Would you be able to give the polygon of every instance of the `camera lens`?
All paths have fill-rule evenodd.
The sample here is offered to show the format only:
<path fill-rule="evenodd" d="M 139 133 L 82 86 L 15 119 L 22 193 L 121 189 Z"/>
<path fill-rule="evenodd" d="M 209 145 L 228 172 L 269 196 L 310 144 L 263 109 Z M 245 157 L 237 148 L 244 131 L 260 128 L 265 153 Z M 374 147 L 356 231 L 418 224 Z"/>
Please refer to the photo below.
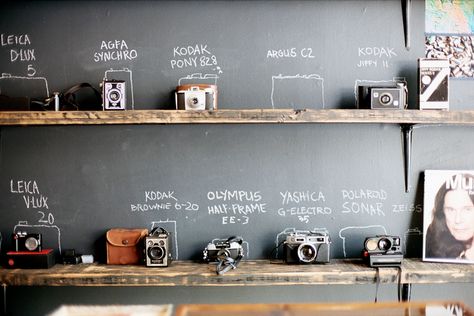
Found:
<path fill-rule="evenodd" d="M 298 249 L 297 253 L 300 261 L 308 263 L 313 262 L 316 258 L 317 255 L 317 251 L 314 245 L 306 243 L 302 243 L 298 248 Z"/>
<path fill-rule="evenodd" d="M 29 250 L 29 251 L 33 251 L 37 249 L 39 245 L 39 241 L 36 238 L 30 237 L 25 240 L 25 248 Z"/>
<path fill-rule="evenodd" d="M 164 248 L 155 246 L 154 247 L 150 247 L 148 250 L 148 256 L 153 260 L 159 260 L 164 258 L 166 252 Z"/>
<path fill-rule="evenodd" d="M 225 260 L 229 257 L 231 257 L 231 254 L 229 250 L 227 249 L 222 249 L 220 250 L 219 250 L 217 254 L 217 258 L 220 260 Z"/>
<path fill-rule="evenodd" d="M 119 101 L 121 99 L 121 95 L 120 91 L 116 89 L 113 89 L 109 91 L 108 96 L 109 101 L 114 102 L 114 103 Z"/>
<path fill-rule="evenodd" d="M 386 238 L 381 238 L 378 243 L 378 247 L 380 250 L 387 251 L 391 248 L 392 244 L 390 240 Z"/>
<path fill-rule="evenodd" d="M 381 104 L 384 105 L 390 105 L 392 103 L 392 99 L 393 99 L 391 94 L 389 93 L 384 93 L 380 95 L 379 99 Z"/>

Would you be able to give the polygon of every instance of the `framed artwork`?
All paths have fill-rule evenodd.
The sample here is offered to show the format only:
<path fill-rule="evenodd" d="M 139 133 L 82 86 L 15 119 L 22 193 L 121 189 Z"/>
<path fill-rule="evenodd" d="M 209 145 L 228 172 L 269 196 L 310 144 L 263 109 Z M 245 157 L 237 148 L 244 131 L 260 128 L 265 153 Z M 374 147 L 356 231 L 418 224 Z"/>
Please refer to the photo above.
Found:
<path fill-rule="evenodd" d="M 474 170 L 425 170 L 424 190 L 423 231 L 423 261 L 429 261 L 465 263 L 474 263 Z"/>

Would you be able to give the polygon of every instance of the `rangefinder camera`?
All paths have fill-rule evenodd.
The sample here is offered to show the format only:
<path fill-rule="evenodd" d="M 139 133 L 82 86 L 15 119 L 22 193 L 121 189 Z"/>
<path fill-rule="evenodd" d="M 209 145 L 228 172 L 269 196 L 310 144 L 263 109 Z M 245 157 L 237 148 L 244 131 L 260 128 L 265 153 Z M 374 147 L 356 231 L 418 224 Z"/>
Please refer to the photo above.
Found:
<path fill-rule="evenodd" d="M 391 267 L 398 267 L 402 265 L 403 255 L 401 247 L 401 241 L 400 237 L 396 236 L 380 235 L 381 236 L 369 237 L 366 238 L 364 244 L 364 257 L 368 262 L 369 266 L 374 267 L 388 266 Z"/>
<path fill-rule="evenodd" d="M 213 241 L 207 245 L 203 252 L 203 258 L 205 261 L 212 262 L 225 261 L 230 258 L 236 261 L 240 260 L 243 256 L 243 252 L 242 241 L 239 237 L 231 237 L 227 239 L 218 239 Z"/>
<path fill-rule="evenodd" d="M 214 85 L 208 85 L 200 84 L 198 85 L 184 85 L 178 86 L 175 95 L 176 109 L 181 110 L 217 110 L 217 87 Z"/>
<path fill-rule="evenodd" d="M 364 86 L 362 85 L 358 87 L 358 109 L 405 109 L 408 105 L 408 94 L 407 87 L 405 82 L 398 82 L 393 86 Z"/>
<path fill-rule="evenodd" d="M 309 231 L 303 232 L 292 233 L 287 236 L 284 245 L 285 263 L 328 263 L 330 259 L 330 236 L 325 232 L 314 232 Z"/>
<path fill-rule="evenodd" d="M 149 267 L 166 267 L 170 265 L 172 260 L 170 237 L 170 233 L 169 233 L 164 229 L 160 227 L 152 230 L 148 236 L 146 236 L 144 240 L 145 244 L 145 265 Z"/>
<path fill-rule="evenodd" d="M 13 235 L 13 239 L 15 243 L 15 250 L 18 252 L 38 252 L 42 251 L 42 235 L 37 233 L 17 232 Z"/>
<path fill-rule="evenodd" d="M 126 86 L 125 81 L 121 80 L 104 80 L 102 83 L 102 87 L 103 109 L 106 110 L 126 110 Z"/>

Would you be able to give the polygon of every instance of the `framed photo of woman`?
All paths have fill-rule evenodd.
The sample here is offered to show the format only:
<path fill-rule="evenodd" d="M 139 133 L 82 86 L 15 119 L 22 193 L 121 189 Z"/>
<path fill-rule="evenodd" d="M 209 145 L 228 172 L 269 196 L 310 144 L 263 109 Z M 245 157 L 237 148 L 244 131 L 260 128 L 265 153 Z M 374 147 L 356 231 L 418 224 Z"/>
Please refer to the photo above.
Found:
<path fill-rule="evenodd" d="M 423 222 L 424 226 L 423 245 L 423 261 L 449 262 L 464 263 L 474 263 L 474 170 L 425 170 L 424 193 L 424 199 Z"/>

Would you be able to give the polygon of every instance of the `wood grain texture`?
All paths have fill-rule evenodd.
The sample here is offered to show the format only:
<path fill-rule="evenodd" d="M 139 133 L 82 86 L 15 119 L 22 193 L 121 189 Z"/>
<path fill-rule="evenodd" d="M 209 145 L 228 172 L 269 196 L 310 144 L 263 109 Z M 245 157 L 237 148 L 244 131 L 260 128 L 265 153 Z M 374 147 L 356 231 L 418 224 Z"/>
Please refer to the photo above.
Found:
<path fill-rule="evenodd" d="M 185 261 L 173 262 L 171 266 L 166 268 L 155 268 L 140 266 L 103 265 L 98 264 L 86 265 L 56 265 L 50 269 L 0 269 L 0 283 L 7 285 L 38 286 L 271 286 L 276 285 L 371 284 L 376 282 L 376 273 L 375 269 L 368 267 L 360 260 L 345 260 L 337 259 L 328 264 L 294 265 L 288 265 L 280 261 L 272 262 L 267 260 L 243 261 L 238 268 L 220 276 L 215 274 L 215 265 Z M 474 282 L 474 265 L 437 263 L 422 262 L 414 259 L 405 259 L 402 268 L 402 283 L 437 283 Z M 382 268 L 380 274 L 380 283 L 398 283 L 398 268 Z"/>
<path fill-rule="evenodd" d="M 225 109 L 214 111 L 188 111 L 166 110 L 140 110 L 118 111 L 81 111 L 59 112 L 0 112 L 0 125 L 97 125 L 120 124 L 260 124 L 264 123 L 275 124 L 281 123 L 285 124 L 304 123 L 378 123 L 401 124 L 433 124 L 474 125 L 474 110 L 457 111 L 421 110 L 351 110 L 335 109 L 313 110 L 270 109 L 230 110 Z"/>

